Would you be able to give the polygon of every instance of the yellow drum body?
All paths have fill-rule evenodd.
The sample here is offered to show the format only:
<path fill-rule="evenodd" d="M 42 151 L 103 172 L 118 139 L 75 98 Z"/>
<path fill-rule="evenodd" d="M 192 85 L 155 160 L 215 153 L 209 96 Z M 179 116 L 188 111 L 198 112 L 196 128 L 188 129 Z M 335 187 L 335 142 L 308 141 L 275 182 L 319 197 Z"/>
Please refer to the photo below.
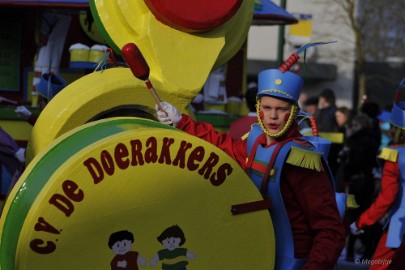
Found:
<path fill-rule="evenodd" d="M 274 269 L 274 238 L 271 220 L 267 209 L 238 215 L 231 215 L 231 205 L 261 200 L 261 194 L 241 168 L 226 154 L 211 144 L 200 139 L 151 120 L 127 117 L 96 121 L 71 130 L 55 140 L 34 158 L 11 193 L 5 207 L 1 221 L 0 269 L 36 270 L 51 269 L 111 269 L 110 265 L 115 255 L 107 243 L 114 232 L 129 231 L 134 237 L 130 251 L 136 251 L 144 258 L 146 265 L 141 269 L 151 269 L 150 260 L 158 251 L 165 248 L 156 238 L 169 227 L 177 225 L 183 230 L 186 241 L 181 247 L 193 253 L 195 257 L 186 259 L 190 269 L 259 269 Z"/>

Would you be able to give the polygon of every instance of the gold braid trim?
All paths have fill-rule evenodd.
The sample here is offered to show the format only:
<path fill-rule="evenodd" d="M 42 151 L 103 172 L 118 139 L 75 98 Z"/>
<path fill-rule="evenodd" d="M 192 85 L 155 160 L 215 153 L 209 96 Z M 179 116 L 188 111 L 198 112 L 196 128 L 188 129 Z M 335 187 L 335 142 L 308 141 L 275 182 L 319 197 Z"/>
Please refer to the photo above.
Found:
<path fill-rule="evenodd" d="M 265 93 L 276 93 L 281 94 L 292 100 L 294 100 L 294 97 L 287 92 L 280 90 L 272 89 L 268 89 L 266 90 L 262 90 L 261 89 L 260 94 Z"/>
<path fill-rule="evenodd" d="M 384 147 L 381 150 L 380 154 L 379 154 L 378 158 L 385 160 L 391 161 L 392 162 L 396 162 L 398 157 L 398 152 L 397 150 Z"/>
<path fill-rule="evenodd" d="M 289 117 L 285 125 L 282 130 L 277 133 L 271 133 L 266 129 L 260 116 L 260 100 L 258 100 L 256 106 L 256 113 L 258 118 L 258 122 L 260 126 L 265 134 L 272 138 L 276 138 L 280 137 L 285 134 L 285 133 L 289 128 L 292 124 L 298 111 L 298 106 L 294 104 L 292 106 L 290 112 L 291 112 Z"/>
<path fill-rule="evenodd" d="M 318 172 L 323 171 L 322 161 L 321 154 L 316 152 L 310 151 L 292 146 L 289 154 L 287 158 L 286 163 L 296 166 L 305 168 L 318 171 Z"/>

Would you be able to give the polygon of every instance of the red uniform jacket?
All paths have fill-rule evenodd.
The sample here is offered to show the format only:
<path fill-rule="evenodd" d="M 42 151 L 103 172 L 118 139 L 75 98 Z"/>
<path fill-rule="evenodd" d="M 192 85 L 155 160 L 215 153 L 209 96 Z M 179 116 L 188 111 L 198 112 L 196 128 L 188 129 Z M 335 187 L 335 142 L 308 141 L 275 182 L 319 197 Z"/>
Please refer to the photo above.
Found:
<path fill-rule="evenodd" d="M 358 228 L 364 228 L 362 227 L 373 225 L 387 214 L 390 209 L 395 201 L 399 186 L 399 182 L 400 173 L 398 163 L 389 161 L 385 161 L 381 182 L 381 189 L 376 199 L 370 207 L 364 212 L 360 216 L 356 223 L 357 223 Z"/>

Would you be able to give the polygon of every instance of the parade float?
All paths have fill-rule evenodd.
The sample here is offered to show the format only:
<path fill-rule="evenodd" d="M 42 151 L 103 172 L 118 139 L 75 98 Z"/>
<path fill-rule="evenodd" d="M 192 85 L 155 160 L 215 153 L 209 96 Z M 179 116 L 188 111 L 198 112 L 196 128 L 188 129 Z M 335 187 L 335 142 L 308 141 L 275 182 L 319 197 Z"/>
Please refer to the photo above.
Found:
<path fill-rule="evenodd" d="M 1 217 L 0 270 L 19 269 L 146 269 L 161 268 L 163 264 L 177 264 L 194 269 L 274 269 L 275 240 L 267 205 L 263 205 L 261 195 L 245 173 L 229 156 L 211 144 L 171 127 L 160 124 L 155 117 L 156 98 L 175 104 L 183 113 L 189 113 L 187 106 L 200 91 L 210 73 L 230 60 L 244 44 L 253 16 L 254 0 L 194 1 L 120 0 L 91 0 L 90 5 L 92 14 L 110 48 L 110 56 L 122 56 L 126 45 L 133 44 L 146 63 L 144 76 L 137 76 L 136 67 L 121 65 L 99 69 L 69 84 L 44 108 L 32 130 L 27 149 L 27 168 L 9 195 Z M 161 235 L 183 240 L 169 248 L 167 242 L 159 240 Z M 156 254 L 165 254 L 167 248 L 176 253 L 162 261 L 156 261 Z M 126 57 L 139 57 L 130 51 Z"/>

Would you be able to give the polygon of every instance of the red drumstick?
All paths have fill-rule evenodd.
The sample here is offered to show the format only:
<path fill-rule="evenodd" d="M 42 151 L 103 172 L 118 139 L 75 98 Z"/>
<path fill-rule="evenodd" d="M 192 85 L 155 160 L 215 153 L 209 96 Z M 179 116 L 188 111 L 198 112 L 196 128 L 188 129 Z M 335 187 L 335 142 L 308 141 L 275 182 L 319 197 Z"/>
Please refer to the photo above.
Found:
<path fill-rule="evenodd" d="M 122 49 L 122 54 L 124 59 L 131 70 L 135 77 L 144 81 L 149 91 L 154 99 L 160 110 L 162 110 L 160 103 L 161 101 L 155 90 L 150 82 L 149 77 L 150 70 L 148 65 L 138 47 L 133 43 L 129 43 L 124 45 Z"/>

